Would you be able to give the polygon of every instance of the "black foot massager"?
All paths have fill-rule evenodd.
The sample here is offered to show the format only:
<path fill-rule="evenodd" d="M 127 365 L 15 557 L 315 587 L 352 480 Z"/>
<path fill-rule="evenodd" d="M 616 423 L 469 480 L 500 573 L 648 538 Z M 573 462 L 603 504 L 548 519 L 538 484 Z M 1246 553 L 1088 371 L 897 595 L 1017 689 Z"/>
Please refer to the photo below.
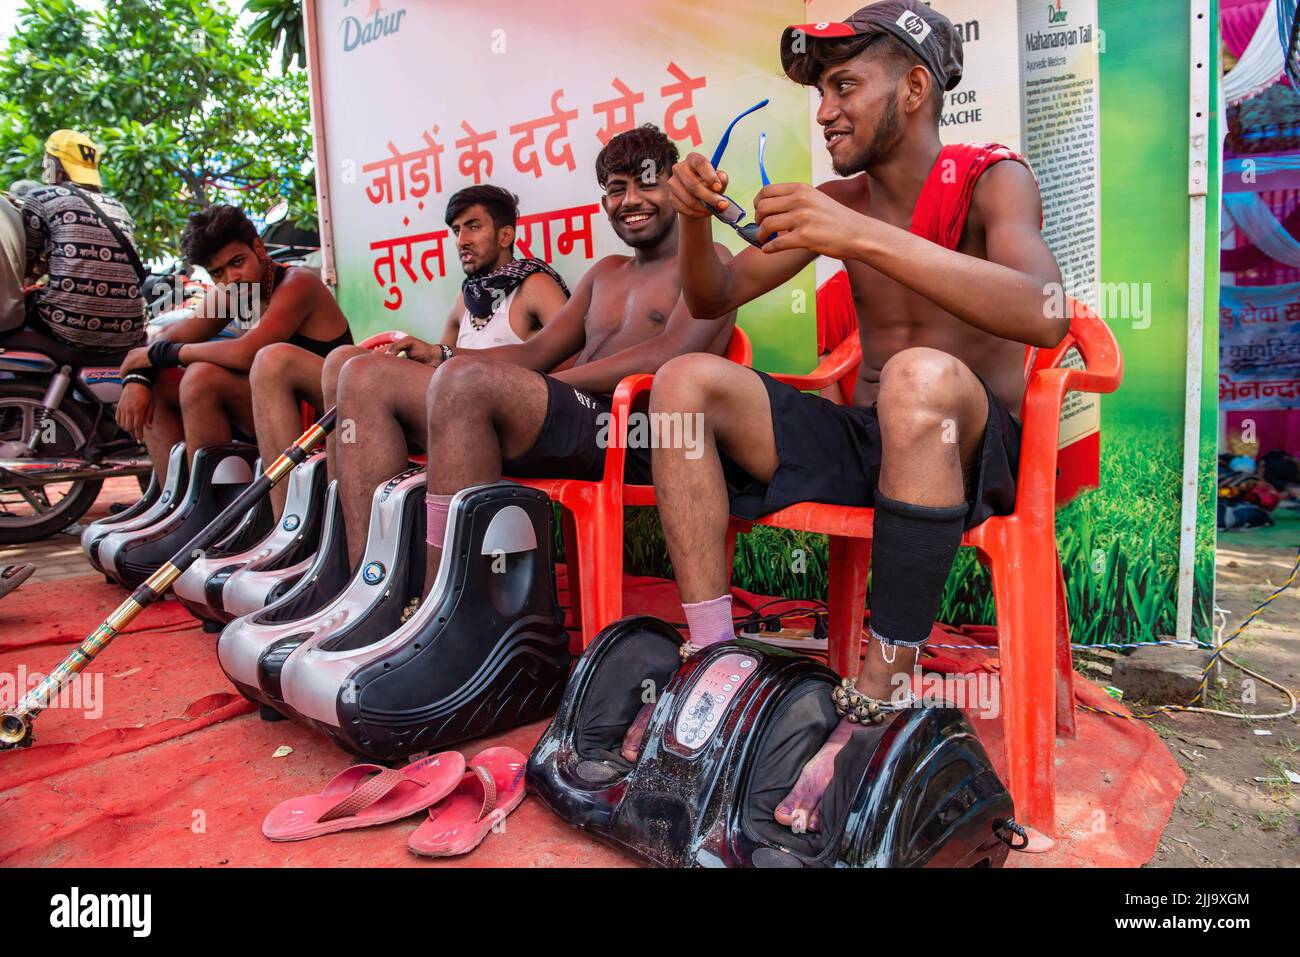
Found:
<path fill-rule="evenodd" d="M 629 617 L 604 628 L 579 660 L 555 718 L 534 749 L 527 768 L 528 788 L 567 822 L 662 866 L 781 867 L 841 867 L 1000 866 L 1008 854 L 1013 804 L 960 709 L 914 708 L 890 715 L 882 724 L 858 728 L 836 760 L 834 778 L 823 799 L 820 826 L 816 832 L 778 824 L 773 812 L 839 721 L 829 694 L 839 680 L 831 670 L 802 655 L 744 639 L 709 646 L 680 662 L 681 637 L 673 627 L 653 617 Z M 655 703 L 637 760 L 630 763 L 619 754 L 624 735 L 645 703 Z"/>
<path fill-rule="evenodd" d="M 206 622 L 223 624 L 242 614 L 260 610 L 294 584 L 310 567 L 319 544 L 324 518 L 326 471 L 324 453 L 318 452 L 294 468 L 288 476 L 286 501 L 281 520 L 265 537 L 247 549 L 236 551 L 214 548 L 195 561 L 172 586 L 173 594 L 192 615 Z"/>
<path fill-rule="evenodd" d="M 204 447 L 195 452 L 184 500 L 154 524 L 133 531 L 111 532 L 99 543 L 98 558 L 105 573 L 129 589 L 139 586 L 224 510 L 255 477 L 256 448 L 242 443 Z M 264 497 L 214 549 L 234 551 L 246 548 L 269 531 L 271 515 L 269 501 Z"/>
<path fill-rule="evenodd" d="M 107 576 L 108 572 L 100 557 L 100 544 L 111 534 L 137 531 L 156 524 L 178 506 L 183 499 L 188 480 L 188 468 L 184 444 L 178 442 L 171 450 L 169 457 L 168 478 L 164 484 L 159 484 L 156 472 L 152 473 L 149 485 L 139 501 L 126 510 L 91 523 L 82 532 L 81 543 L 87 559 L 94 568 Z M 109 576 L 110 581 L 116 580 Z"/>
<path fill-rule="evenodd" d="M 459 492 L 451 504 L 441 566 L 429 595 L 415 608 L 422 591 L 425 553 L 423 473 L 407 473 L 377 490 L 372 505 L 370 534 L 361 564 L 340 595 L 298 619 L 283 617 L 279 607 L 295 599 L 294 591 L 263 612 L 233 621 L 222 634 L 217 651 L 223 669 L 243 695 L 325 732 L 346 750 L 377 760 L 396 759 L 418 751 L 435 750 L 542 718 L 554 712 L 572 661 L 555 590 L 551 503 L 546 494 L 507 482 Z"/>

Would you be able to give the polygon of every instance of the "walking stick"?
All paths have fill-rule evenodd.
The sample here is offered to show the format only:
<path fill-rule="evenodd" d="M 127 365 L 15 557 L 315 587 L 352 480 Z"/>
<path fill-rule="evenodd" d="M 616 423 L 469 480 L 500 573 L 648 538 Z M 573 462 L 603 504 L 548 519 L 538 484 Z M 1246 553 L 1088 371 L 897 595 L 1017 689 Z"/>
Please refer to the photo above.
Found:
<path fill-rule="evenodd" d="M 74 676 L 79 673 L 145 608 L 160 598 L 205 549 L 223 537 L 254 504 L 296 466 L 335 426 L 337 409 L 330 409 L 302 435 L 210 523 L 126 599 L 51 672 L 11 710 L 0 716 L 0 751 L 26 747 L 32 744 L 32 720 L 48 707 L 61 688 Z"/>

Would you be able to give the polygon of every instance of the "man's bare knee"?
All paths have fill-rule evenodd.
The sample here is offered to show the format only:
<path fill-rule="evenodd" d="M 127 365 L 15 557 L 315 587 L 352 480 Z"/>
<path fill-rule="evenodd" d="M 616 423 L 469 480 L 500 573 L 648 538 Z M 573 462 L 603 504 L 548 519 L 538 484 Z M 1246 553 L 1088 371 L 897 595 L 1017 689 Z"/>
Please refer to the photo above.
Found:
<path fill-rule="evenodd" d="M 207 407 L 219 401 L 218 391 L 225 380 L 225 370 L 215 364 L 204 362 L 197 362 L 186 367 L 179 388 L 179 402 L 182 409 L 197 407 Z"/>
<path fill-rule="evenodd" d="M 936 443 L 959 446 L 965 456 L 977 447 L 985 416 L 983 389 L 976 377 L 959 359 L 941 351 L 925 348 L 912 348 L 896 354 L 883 366 L 877 404 L 882 442 L 891 448 L 914 447 L 936 447 Z"/>
<path fill-rule="evenodd" d="M 506 372 L 499 367 L 505 364 L 486 359 L 458 355 L 441 364 L 431 380 L 426 393 L 426 407 L 430 416 L 439 415 L 454 404 L 467 403 L 480 407 L 490 404 L 507 387 Z"/>
<path fill-rule="evenodd" d="M 258 350 L 249 372 L 249 379 L 255 388 L 263 388 L 272 387 L 291 378 L 296 365 L 305 351 L 287 343 L 279 342 L 266 345 Z"/>
<path fill-rule="evenodd" d="M 383 397 L 392 379 L 385 374 L 385 366 L 394 361 L 391 357 L 384 356 L 367 351 L 346 358 L 341 367 L 337 380 L 337 393 L 340 401 L 350 398 L 364 397 L 372 401 Z"/>
<path fill-rule="evenodd" d="M 658 412 L 687 411 L 702 411 L 708 400 L 712 385 L 718 381 L 720 376 L 725 377 L 736 365 L 725 358 L 705 353 L 693 353 L 673 358 L 663 365 L 655 375 L 650 402 L 650 410 Z"/>
<path fill-rule="evenodd" d="M 349 361 L 355 358 L 370 354 L 371 350 L 353 345 L 344 345 L 331 350 L 325 358 L 322 374 L 322 386 L 326 392 L 337 390 L 339 381 L 342 371 Z"/>

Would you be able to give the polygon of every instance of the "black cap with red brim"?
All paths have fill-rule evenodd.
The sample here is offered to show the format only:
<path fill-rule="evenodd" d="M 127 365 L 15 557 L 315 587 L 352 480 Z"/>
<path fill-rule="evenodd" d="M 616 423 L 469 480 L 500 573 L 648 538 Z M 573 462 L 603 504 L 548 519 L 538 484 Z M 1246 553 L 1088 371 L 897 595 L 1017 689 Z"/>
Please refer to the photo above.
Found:
<path fill-rule="evenodd" d="M 781 57 L 783 69 L 788 73 L 794 58 L 806 51 L 807 40 L 839 39 L 888 33 L 900 40 L 921 59 L 945 91 L 953 89 L 961 80 L 963 65 L 962 41 L 948 18 L 917 0 L 883 0 L 862 8 L 842 22 L 824 22 L 795 25 L 786 28 L 781 38 Z"/>

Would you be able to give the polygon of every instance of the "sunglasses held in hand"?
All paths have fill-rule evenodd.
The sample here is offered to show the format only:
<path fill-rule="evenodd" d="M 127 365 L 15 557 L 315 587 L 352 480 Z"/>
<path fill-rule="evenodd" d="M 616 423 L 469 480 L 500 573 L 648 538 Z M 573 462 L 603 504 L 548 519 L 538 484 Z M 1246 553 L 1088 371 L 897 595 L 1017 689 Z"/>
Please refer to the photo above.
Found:
<path fill-rule="evenodd" d="M 730 197 L 723 193 L 723 198 L 727 200 L 727 208 L 720 210 L 708 205 L 711 214 L 733 229 L 746 241 L 757 248 L 761 248 L 766 241 L 758 238 L 759 227 L 757 223 L 745 223 L 746 210 Z M 732 129 L 745 116 L 768 105 L 769 100 L 765 99 L 736 116 L 726 128 L 712 156 L 711 164 L 716 171 L 727 146 Z M 758 162 L 761 182 L 764 187 L 771 184 L 764 167 L 764 158 L 766 139 L 765 133 L 759 134 Z"/>

